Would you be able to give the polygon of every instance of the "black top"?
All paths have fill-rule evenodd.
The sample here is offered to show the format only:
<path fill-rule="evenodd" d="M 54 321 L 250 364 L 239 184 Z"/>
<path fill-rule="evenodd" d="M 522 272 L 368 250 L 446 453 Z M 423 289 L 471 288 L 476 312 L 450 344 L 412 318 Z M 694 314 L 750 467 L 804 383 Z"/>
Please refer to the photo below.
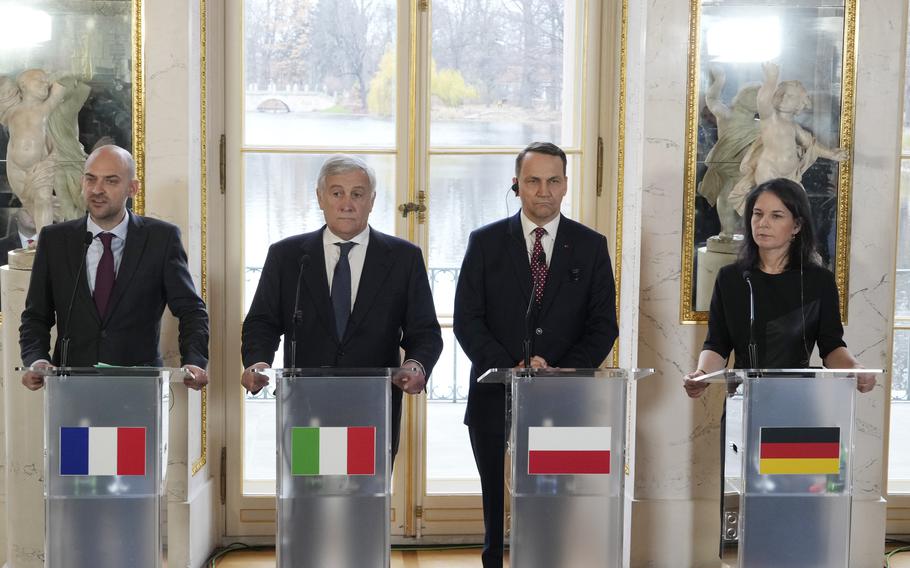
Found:
<path fill-rule="evenodd" d="M 811 265 L 804 267 L 802 273 L 802 302 L 799 267 L 772 276 L 754 268 L 750 277 L 754 291 L 755 315 L 755 338 L 757 345 L 757 368 L 797 368 L 808 367 L 809 356 L 817 343 L 822 360 L 837 347 L 845 346 L 839 308 L 839 298 L 833 274 L 825 268 Z M 750 316 L 749 288 L 739 267 L 734 264 L 723 267 L 716 278 L 710 309 L 708 330 L 703 349 L 713 351 L 725 358 L 734 350 L 736 368 L 750 368 L 748 353 Z"/>

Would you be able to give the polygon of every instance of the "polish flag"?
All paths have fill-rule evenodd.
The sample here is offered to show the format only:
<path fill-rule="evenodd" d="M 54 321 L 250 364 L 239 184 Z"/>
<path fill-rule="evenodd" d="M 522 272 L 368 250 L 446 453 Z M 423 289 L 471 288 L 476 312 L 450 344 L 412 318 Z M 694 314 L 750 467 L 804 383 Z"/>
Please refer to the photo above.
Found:
<path fill-rule="evenodd" d="M 528 475 L 577 474 L 610 474 L 610 449 L 611 427 L 529 427 L 528 432 L 529 439 Z"/>

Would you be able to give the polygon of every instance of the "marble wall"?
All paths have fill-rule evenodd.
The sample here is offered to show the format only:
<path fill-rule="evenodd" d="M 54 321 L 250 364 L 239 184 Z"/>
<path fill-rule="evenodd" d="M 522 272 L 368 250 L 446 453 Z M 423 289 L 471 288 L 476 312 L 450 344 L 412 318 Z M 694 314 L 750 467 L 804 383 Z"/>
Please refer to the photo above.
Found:
<path fill-rule="evenodd" d="M 637 388 L 631 567 L 717 566 L 719 467 L 717 444 L 722 399 L 719 391 L 692 402 L 681 389 L 681 375 L 694 369 L 706 326 L 679 324 L 681 231 L 682 221 L 689 3 L 681 0 L 652 0 L 646 3 L 629 2 L 634 15 L 630 29 L 630 73 L 643 73 L 640 104 L 633 104 L 631 87 L 629 112 L 640 112 L 640 120 L 628 122 L 630 131 L 641 136 L 641 145 L 626 154 L 641 153 L 643 165 L 640 183 L 629 180 L 626 188 L 641 187 L 640 209 L 626 212 L 641 223 L 639 247 L 623 253 L 639 256 L 638 297 L 631 308 L 623 298 L 623 314 L 637 309 L 637 323 L 624 316 L 623 334 L 632 333 L 637 346 L 637 366 L 656 368 L 656 375 L 642 382 Z M 889 366 L 898 169 L 903 55 L 902 51 L 906 3 L 899 0 L 862 3 L 858 21 L 857 88 L 851 252 L 850 257 L 848 345 L 867 367 Z M 880 384 L 871 394 L 859 398 L 854 476 L 856 492 L 851 567 L 881 566 L 885 511 L 882 490 L 882 465 L 885 386 Z"/>

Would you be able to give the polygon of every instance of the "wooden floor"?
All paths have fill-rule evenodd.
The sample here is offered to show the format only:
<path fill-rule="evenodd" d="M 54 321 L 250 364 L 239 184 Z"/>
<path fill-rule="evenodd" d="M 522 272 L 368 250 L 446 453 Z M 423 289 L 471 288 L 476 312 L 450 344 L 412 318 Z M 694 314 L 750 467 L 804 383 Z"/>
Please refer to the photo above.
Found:
<path fill-rule="evenodd" d="M 481 568 L 480 548 L 463 550 L 447 550 L 393 551 L 391 568 Z M 275 568 L 275 556 L 273 551 L 237 551 L 222 557 L 215 564 L 216 568 Z M 890 558 L 890 568 L 910 568 L 910 551 L 898 553 Z M 893 551 L 893 546 L 888 548 Z"/>
<path fill-rule="evenodd" d="M 481 568 L 480 553 L 480 548 L 459 550 L 432 550 L 410 551 L 393 551 L 391 558 L 391 568 Z M 216 561 L 215 568 L 275 568 L 275 556 L 274 551 L 239 551 L 229 553 Z M 508 561 L 504 564 L 508 568 Z"/>

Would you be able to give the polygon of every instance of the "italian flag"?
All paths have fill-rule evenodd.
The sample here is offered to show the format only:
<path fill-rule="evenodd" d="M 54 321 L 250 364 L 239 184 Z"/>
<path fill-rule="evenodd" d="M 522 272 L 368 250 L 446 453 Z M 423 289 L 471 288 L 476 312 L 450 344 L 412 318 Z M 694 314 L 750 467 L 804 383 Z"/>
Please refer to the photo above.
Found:
<path fill-rule="evenodd" d="M 529 427 L 528 432 L 528 474 L 533 475 L 572 474 L 610 474 L 610 449 L 611 427 Z"/>
<path fill-rule="evenodd" d="M 144 476 L 146 472 L 146 429 L 142 427 L 61 427 L 60 432 L 60 476 L 108 476 L 117 475 Z"/>
<path fill-rule="evenodd" d="M 291 473 L 296 476 L 333 475 L 376 475 L 375 448 L 376 427 L 292 427 L 291 432 L 291 444 L 292 448 Z"/>

